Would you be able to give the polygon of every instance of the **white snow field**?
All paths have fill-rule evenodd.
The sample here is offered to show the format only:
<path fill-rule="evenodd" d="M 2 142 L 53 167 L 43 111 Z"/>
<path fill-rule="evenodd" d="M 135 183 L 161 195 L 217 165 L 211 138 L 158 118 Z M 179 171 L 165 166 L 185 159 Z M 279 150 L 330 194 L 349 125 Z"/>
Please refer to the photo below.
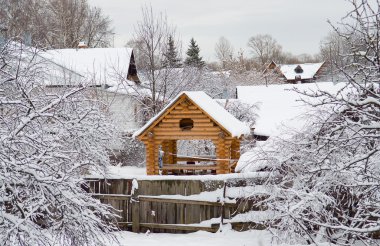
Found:
<path fill-rule="evenodd" d="M 204 232 L 202 231 L 186 234 L 149 233 L 149 234 L 140 233 L 140 234 L 129 232 L 119 232 L 115 234 L 121 245 L 126 246 L 132 245 L 145 246 L 163 245 L 168 246 L 201 246 L 205 245 L 210 246 L 271 246 L 272 235 L 267 231 L 256 231 L 236 232 L 227 228 L 224 231 L 215 233 Z M 115 242 L 112 246 L 117 245 Z"/>
<path fill-rule="evenodd" d="M 158 245 L 173 246 L 306 246 L 306 245 L 296 244 L 291 245 L 285 244 L 276 244 L 272 239 L 272 234 L 268 231 L 262 231 L 254 230 L 242 232 L 233 231 L 227 227 L 221 232 L 213 233 L 200 231 L 195 233 L 181 234 L 153 233 L 145 234 L 146 233 L 118 232 L 115 235 L 120 244 L 111 241 L 110 246 L 122 245 L 123 246 L 154 246 Z M 333 244 L 325 243 L 321 243 L 317 246 L 336 246 Z M 307 245 L 308 246 L 316 246 L 314 245 Z"/>

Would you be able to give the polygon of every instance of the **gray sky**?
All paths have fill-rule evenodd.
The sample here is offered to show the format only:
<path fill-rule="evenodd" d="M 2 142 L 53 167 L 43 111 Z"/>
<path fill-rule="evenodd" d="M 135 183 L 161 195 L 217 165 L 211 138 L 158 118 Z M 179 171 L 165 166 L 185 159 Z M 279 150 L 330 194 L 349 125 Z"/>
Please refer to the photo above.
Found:
<path fill-rule="evenodd" d="M 115 47 L 122 47 L 132 36 L 134 26 L 141 16 L 141 7 L 145 4 L 151 4 L 155 12 L 163 12 L 167 14 L 169 22 L 175 25 L 183 41 L 183 48 L 186 49 L 192 36 L 199 44 L 203 58 L 209 61 L 215 60 L 214 49 L 215 44 L 221 36 L 226 37 L 233 45 L 236 51 L 242 48 L 247 56 L 251 55 L 246 47 L 249 37 L 258 34 L 270 34 L 282 45 L 284 51 L 288 51 L 296 55 L 303 53 L 316 54 L 319 50 L 320 40 L 332 29 L 327 22 L 328 18 L 334 22 L 339 21 L 347 12 L 350 8 L 349 4 L 343 0 L 211 0 L 156 0 L 152 1 L 126 0 L 89 0 L 90 5 L 101 7 L 105 14 L 109 15 L 115 28 Z"/>

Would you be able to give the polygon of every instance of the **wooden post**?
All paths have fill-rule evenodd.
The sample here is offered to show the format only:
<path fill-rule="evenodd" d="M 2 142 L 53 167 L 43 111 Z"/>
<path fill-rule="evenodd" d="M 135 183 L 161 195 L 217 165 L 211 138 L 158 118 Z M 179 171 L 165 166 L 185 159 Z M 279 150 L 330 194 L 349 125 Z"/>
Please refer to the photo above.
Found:
<path fill-rule="evenodd" d="M 173 160 L 173 164 L 176 164 L 177 162 L 177 140 L 172 140 L 172 146 Z"/>
<path fill-rule="evenodd" d="M 163 160 L 163 164 L 167 164 L 170 163 L 170 156 L 171 158 L 170 151 L 170 141 L 166 140 L 164 141 L 162 141 L 162 150 L 164 153 Z M 162 174 L 165 175 L 167 174 L 167 170 L 162 170 Z"/>
<path fill-rule="evenodd" d="M 159 147 L 162 142 L 161 140 L 155 140 L 154 143 L 153 155 L 154 157 L 154 173 L 155 175 L 159 175 Z"/>
<path fill-rule="evenodd" d="M 172 143 L 173 141 L 171 140 L 166 141 L 167 143 L 168 151 L 167 156 L 168 154 L 168 160 L 167 164 L 173 164 L 173 150 Z"/>
<path fill-rule="evenodd" d="M 159 174 L 158 157 L 158 151 L 159 153 L 158 147 L 161 143 L 163 141 L 159 140 L 155 140 L 155 136 L 153 132 L 149 132 L 148 135 L 149 140 L 147 141 L 146 146 L 146 159 L 147 175 L 157 175 Z"/>
<path fill-rule="evenodd" d="M 237 160 L 240 158 L 240 139 L 235 139 L 232 141 L 231 148 L 231 158 Z M 235 170 L 236 164 L 231 167 L 231 172 L 233 172 L 234 174 Z"/>
<path fill-rule="evenodd" d="M 176 153 L 177 155 L 176 146 L 176 140 L 167 140 L 168 152 L 168 164 L 176 164 L 177 160 L 177 158 Z M 174 171 L 173 170 L 169 170 L 170 173 L 171 171 L 172 175 Z"/>
<path fill-rule="evenodd" d="M 136 233 L 139 233 L 140 231 L 140 204 L 138 196 L 138 189 L 135 189 L 133 192 L 132 196 L 130 200 L 132 207 L 132 231 Z"/>
<path fill-rule="evenodd" d="M 154 155 L 154 137 L 153 133 L 149 132 L 148 135 L 149 139 L 145 142 L 144 141 L 146 148 L 146 165 L 147 175 L 154 175 L 154 162 L 155 164 Z"/>
<path fill-rule="evenodd" d="M 231 150 L 231 157 L 234 159 L 239 159 L 240 157 L 240 141 L 239 139 L 235 139 L 232 141 Z"/>
<path fill-rule="evenodd" d="M 163 141 L 162 144 L 162 151 L 164 151 L 163 163 L 166 164 L 170 163 L 170 161 L 169 160 L 171 155 L 170 154 L 170 141 Z"/>
<path fill-rule="evenodd" d="M 226 143 L 225 136 L 224 132 L 220 132 L 219 135 L 216 146 L 216 155 L 218 160 L 217 163 L 218 167 L 217 172 L 217 174 L 224 174 L 229 172 L 228 167 L 228 161 L 226 160 L 228 157 L 227 152 L 227 148 Z"/>
<path fill-rule="evenodd" d="M 220 211 L 221 219 L 219 230 L 222 231 L 222 227 L 224 223 L 224 215 L 225 205 L 226 193 L 226 189 L 227 185 L 225 180 L 224 182 L 223 191 L 223 198 L 222 198 Z"/>

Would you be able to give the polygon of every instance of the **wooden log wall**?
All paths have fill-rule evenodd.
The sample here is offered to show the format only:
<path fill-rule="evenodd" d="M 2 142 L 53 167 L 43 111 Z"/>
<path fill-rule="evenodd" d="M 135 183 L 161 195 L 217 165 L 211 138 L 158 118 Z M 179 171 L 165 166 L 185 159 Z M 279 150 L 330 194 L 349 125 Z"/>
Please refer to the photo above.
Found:
<path fill-rule="evenodd" d="M 156 126 L 152 128 L 148 134 L 141 139 L 144 143 L 146 147 L 147 175 L 159 174 L 158 165 L 158 150 L 160 145 L 165 154 L 163 161 L 166 164 L 175 164 L 177 161 L 175 157 L 177 153 L 176 144 L 176 140 L 193 140 L 195 139 L 200 140 L 205 139 L 213 141 L 216 147 L 217 158 L 222 159 L 227 159 L 231 158 L 231 147 L 232 141 L 239 141 L 239 140 L 229 137 L 225 131 L 211 120 L 209 116 L 204 113 L 196 106 L 185 100 L 185 101 L 179 104 L 172 109 Z M 225 160 L 221 160 L 217 162 L 217 168 L 216 173 L 219 174 L 230 173 L 229 162 Z M 188 130 L 180 129 L 180 121 L 183 119 L 191 119 L 193 122 L 193 127 Z"/>

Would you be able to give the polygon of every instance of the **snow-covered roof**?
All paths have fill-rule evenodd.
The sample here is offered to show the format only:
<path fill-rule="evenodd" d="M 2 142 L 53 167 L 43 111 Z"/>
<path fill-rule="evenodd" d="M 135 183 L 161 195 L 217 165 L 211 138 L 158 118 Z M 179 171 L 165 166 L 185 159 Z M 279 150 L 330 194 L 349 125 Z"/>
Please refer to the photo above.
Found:
<path fill-rule="evenodd" d="M 132 49 L 128 48 L 88 48 L 86 49 L 61 49 L 49 50 L 40 55 L 46 59 L 54 63 L 76 72 L 88 79 L 92 79 L 96 85 L 102 85 L 106 84 L 110 86 L 116 85 L 118 83 L 117 74 L 127 74 L 129 67 L 132 53 Z"/>
<path fill-rule="evenodd" d="M 283 134 L 283 127 L 299 130 L 307 123 L 308 119 L 304 114 L 309 112 L 312 108 L 300 100 L 302 99 L 311 100 L 293 90 L 293 89 L 297 89 L 301 91 L 315 91 L 319 90 L 335 93 L 347 83 L 341 83 L 335 84 L 331 82 L 321 82 L 317 83 L 295 84 L 267 85 L 269 86 L 237 86 L 237 95 L 238 99 L 245 103 L 253 104 L 257 104 L 259 108 L 258 113 L 258 118 L 255 125 L 255 135 L 276 136 Z"/>
<path fill-rule="evenodd" d="M 139 84 L 137 84 L 133 81 L 127 80 L 123 80 L 118 83 L 118 84 L 105 89 L 105 91 L 113 93 L 129 95 L 134 96 L 147 97 L 151 97 L 151 93 L 150 89 L 143 85 Z"/>
<path fill-rule="evenodd" d="M 281 72 L 286 78 L 288 80 L 295 80 L 296 76 L 300 76 L 300 79 L 304 80 L 305 79 L 312 79 L 320 69 L 324 63 L 324 62 L 320 63 L 315 63 L 295 64 L 286 64 L 278 65 L 279 68 Z M 296 71 L 298 66 L 302 69 L 302 73 L 297 73 Z"/>
<path fill-rule="evenodd" d="M 169 108 L 175 104 L 182 95 L 186 95 L 189 99 L 214 120 L 220 126 L 230 133 L 232 137 L 239 137 L 250 133 L 250 129 L 246 124 L 242 122 L 237 119 L 204 92 L 202 91 L 183 91 L 176 96 L 168 105 L 155 116 L 148 121 L 144 126 L 133 134 L 133 137 L 136 137 L 140 135 L 152 125 L 157 120 L 166 113 Z"/>

